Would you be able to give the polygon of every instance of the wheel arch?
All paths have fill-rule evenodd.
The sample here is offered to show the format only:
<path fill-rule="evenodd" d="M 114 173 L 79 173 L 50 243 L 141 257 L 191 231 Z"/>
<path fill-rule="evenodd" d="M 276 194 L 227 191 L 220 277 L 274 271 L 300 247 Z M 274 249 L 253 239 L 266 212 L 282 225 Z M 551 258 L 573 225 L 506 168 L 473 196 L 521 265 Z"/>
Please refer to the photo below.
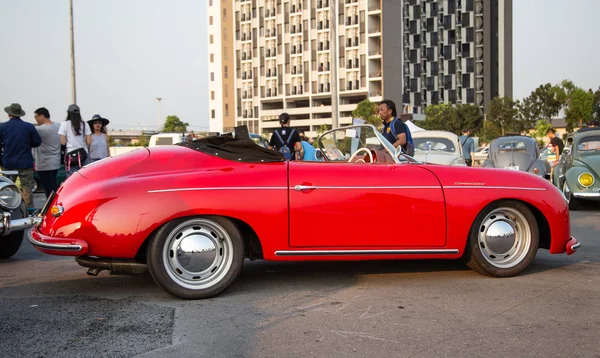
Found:
<path fill-rule="evenodd" d="M 496 203 L 506 201 L 517 202 L 523 204 L 529 208 L 534 216 L 538 226 L 539 238 L 539 248 L 550 249 L 551 239 L 551 233 L 550 226 L 548 221 L 539 208 L 533 204 L 527 201 L 520 199 L 508 197 L 491 201 L 481 208 L 477 215 Z M 465 253 L 468 246 L 468 240 L 465 240 Z M 469 233 L 470 233 L 473 227 L 474 223 L 473 221 Z"/>
<path fill-rule="evenodd" d="M 139 261 L 146 262 L 146 260 L 148 245 L 154 235 L 165 225 L 174 220 L 189 219 L 195 217 L 222 217 L 231 220 L 237 227 L 239 229 L 245 244 L 245 256 L 251 260 L 262 259 L 263 255 L 262 244 L 256 232 L 251 226 L 241 219 L 229 216 L 209 214 L 206 215 L 198 214 L 196 215 L 190 215 L 178 217 L 168 221 L 157 227 L 146 237 L 136 253 L 135 259 Z"/>

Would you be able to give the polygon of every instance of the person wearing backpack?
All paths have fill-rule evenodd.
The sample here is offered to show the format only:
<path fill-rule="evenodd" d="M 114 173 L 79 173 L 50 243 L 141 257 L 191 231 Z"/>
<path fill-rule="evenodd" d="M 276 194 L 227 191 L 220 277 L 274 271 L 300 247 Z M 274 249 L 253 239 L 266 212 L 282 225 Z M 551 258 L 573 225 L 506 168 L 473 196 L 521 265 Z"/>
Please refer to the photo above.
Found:
<path fill-rule="evenodd" d="M 412 137 L 408 128 L 404 122 L 397 117 L 396 107 L 394 102 L 390 100 L 383 100 L 379 105 L 379 114 L 383 122 L 382 135 L 395 147 L 401 147 L 403 152 L 410 156 L 414 156 L 414 146 L 412 142 Z"/>
<path fill-rule="evenodd" d="M 474 153 L 475 147 L 473 138 L 470 137 L 470 129 L 462 129 L 462 136 L 458 137 L 462 148 L 463 157 L 465 161 L 466 165 L 470 167 L 473 166 L 474 158 Z"/>
<path fill-rule="evenodd" d="M 280 152 L 284 155 L 285 160 L 301 160 L 303 154 L 303 150 L 299 133 L 294 129 L 290 128 L 290 117 L 288 113 L 282 113 L 279 117 L 281 128 L 275 129 L 269 142 L 269 149 L 274 149 Z"/>

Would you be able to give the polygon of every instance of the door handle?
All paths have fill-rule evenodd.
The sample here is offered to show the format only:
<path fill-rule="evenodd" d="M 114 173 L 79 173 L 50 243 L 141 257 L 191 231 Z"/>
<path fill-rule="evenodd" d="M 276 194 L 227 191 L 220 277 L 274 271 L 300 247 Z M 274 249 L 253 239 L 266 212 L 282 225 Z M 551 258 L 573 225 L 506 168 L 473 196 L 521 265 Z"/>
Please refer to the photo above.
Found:
<path fill-rule="evenodd" d="M 308 190 L 312 189 L 317 190 L 320 188 L 318 186 L 314 186 L 300 185 L 296 185 L 294 188 L 297 191 Z"/>

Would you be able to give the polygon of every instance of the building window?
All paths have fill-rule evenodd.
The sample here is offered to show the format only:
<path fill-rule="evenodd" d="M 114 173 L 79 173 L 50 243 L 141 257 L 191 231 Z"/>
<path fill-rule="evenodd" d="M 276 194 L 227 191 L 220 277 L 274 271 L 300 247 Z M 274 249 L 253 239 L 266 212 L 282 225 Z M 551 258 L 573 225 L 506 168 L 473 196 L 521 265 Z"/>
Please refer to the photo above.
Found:
<path fill-rule="evenodd" d="M 214 100 L 215 98 L 215 92 L 213 91 L 211 91 L 211 100 Z"/>
<path fill-rule="evenodd" d="M 224 78 L 228 78 L 228 67 L 226 66 L 224 66 Z"/>
<path fill-rule="evenodd" d="M 210 56 L 210 61 L 211 63 L 214 62 L 214 54 L 211 53 Z"/>
<path fill-rule="evenodd" d="M 223 9 L 222 12 L 223 20 L 226 20 L 227 15 L 226 13 L 226 9 Z"/>
<path fill-rule="evenodd" d="M 211 33 L 210 38 L 210 44 L 213 44 L 214 42 L 214 37 Z"/>
<path fill-rule="evenodd" d="M 227 53 L 227 47 L 224 47 L 223 53 L 224 59 L 225 60 L 229 59 L 228 58 Z"/>
<path fill-rule="evenodd" d="M 212 6 L 213 4 L 213 0 L 209 0 L 209 6 Z"/>
<path fill-rule="evenodd" d="M 227 98 L 228 98 L 228 85 L 224 85 L 224 97 Z"/>
<path fill-rule="evenodd" d="M 211 118 L 213 118 L 214 120 L 215 116 L 215 111 L 214 108 L 211 112 Z"/>
<path fill-rule="evenodd" d="M 212 82 L 213 80 L 214 82 L 214 72 L 211 72 L 210 77 Z"/>
<path fill-rule="evenodd" d="M 229 116 L 229 113 L 228 104 L 225 104 L 225 116 Z"/>
<path fill-rule="evenodd" d="M 225 26 L 222 31 L 223 33 L 223 39 L 226 40 L 227 38 L 227 29 Z"/>
<path fill-rule="evenodd" d="M 213 25 L 213 17 L 211 16 L 209 16 L 209 25 Z"/>

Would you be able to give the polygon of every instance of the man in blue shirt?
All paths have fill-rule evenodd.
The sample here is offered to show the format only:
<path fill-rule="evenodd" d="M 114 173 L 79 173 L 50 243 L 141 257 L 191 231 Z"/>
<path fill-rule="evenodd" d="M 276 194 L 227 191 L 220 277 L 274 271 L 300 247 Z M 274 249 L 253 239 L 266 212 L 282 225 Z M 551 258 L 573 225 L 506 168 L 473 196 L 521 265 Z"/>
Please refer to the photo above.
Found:
<path fill-rule="evenodd" d="M 0 150 L 2 150 L 1 165 L 3 170 L 7 170 L 18 171 L 18 176 L 21 182 L 21 190 L 23 193 L 23 198 L 28 206 L 31 206 L 31 189 L 34 185 L 33 172 L 33 160 L 32 149 L 41 145 L 41 137 L 35 128 L 31 123 L 25 122 L 20 118 L 26 114 L 18 103 L 14 103 L 4 109 L 7 114 L 8 112 L 9 121 L 4 123 L 0 127 Z"/>
<path fill-rule="evenodd" d="M 383 100 L 379 105 L 379 115 L 383 122 L 382 135 L 396 148 L 400 146 L 403 152 L 409 155 L 414 155 L 414 149 L 413 145 L 410 141 L 409 132 L 408 128 L 403 121 L 397 118 L 396 104 L 390 100 Z"/>
<path fill-rule="evenodd" d="M 474 159 L 474 153 L 475 147 L 473 138 L 470 137 L 470 129 L 465 129 L 462 131 L 463 135 L 459 137 L 459 141 L 462 147 L 463 158 L 468 166 L 472 166 Z"/>
<path fill-rule="evenodd" d="M 308 142 L 308 138 L 305 135 L 305 134 L 304 130 L 300 129 L 299 128 L 298 132 L 300 136 L 302 146 L 304 154 L 303 155 L 302 160 L 307 161 L 316 161 L 316 151 L 315 147 Z"/>

